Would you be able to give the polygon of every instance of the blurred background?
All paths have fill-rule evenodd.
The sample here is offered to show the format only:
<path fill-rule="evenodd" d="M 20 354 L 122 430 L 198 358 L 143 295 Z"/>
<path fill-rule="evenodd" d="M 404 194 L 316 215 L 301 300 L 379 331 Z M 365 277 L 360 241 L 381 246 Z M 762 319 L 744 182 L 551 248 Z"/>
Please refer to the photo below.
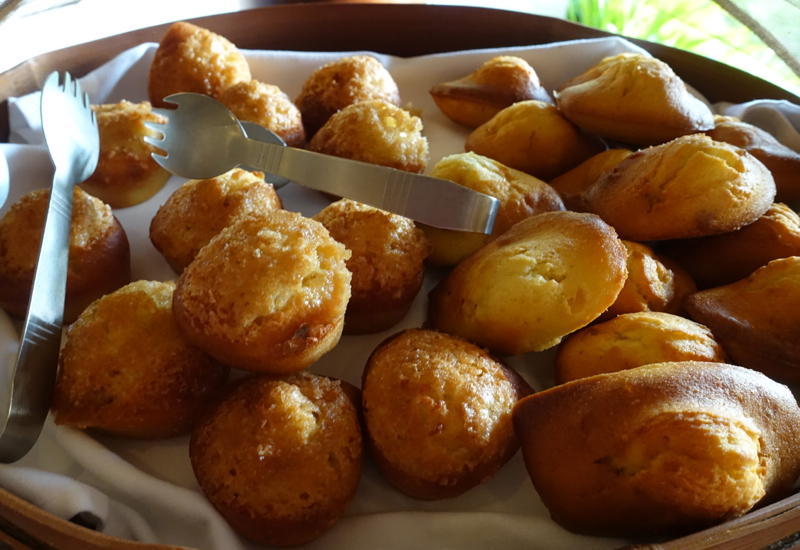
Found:
<path fill-rule="evenodd" d="M 569 20 L 617 34 L 664 44 L 697 53 L 742 69 L 800 95 L 800 0 L 439 0 L 394 2 L 390 3 L 440 4 L 475 6 L 524 12 Z M 0 0 L 0 73 L 42 53 L 140 28 L 177 20 L 242 10 L 260 6 L 289 3 L 293 0 L 139 0 L 133 3 L 120 0 Z M 363 3 L 375 0 L 348 0 Z"/>

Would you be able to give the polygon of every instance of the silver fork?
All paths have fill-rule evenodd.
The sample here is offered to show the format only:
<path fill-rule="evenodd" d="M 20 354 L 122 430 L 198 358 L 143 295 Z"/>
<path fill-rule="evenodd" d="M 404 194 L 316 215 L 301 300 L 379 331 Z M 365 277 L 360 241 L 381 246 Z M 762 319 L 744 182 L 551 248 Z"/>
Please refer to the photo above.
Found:
<path fill-rule="evenodd" d="M 166 155 L 153 154 L 153 158 L 164 168 L 182 177 L 200 179 L 218 176 L 237 166 L 244 166 L 282 177 L 310 188 L 348 198 L 437 227 L 491 234 L 498 207 L 497 199 L 446 180 L 415 174 L 381 166 L 317 153 L 250 138 L 236 117 L 223 104 L 208 96 L 192 93 L 178 93 L 165 98 L 166 102 L 176 105 L 178 109 L 153 109 L 167 119 L 168 123 L 145 123 L 148 127 L 161 133 L 162 137 L 145 136 L 147 142 L 165 151 Z"/>
<path fill-rule="evenodd" d="M 83 93 L 78 83 L 65 72 L 63 85 L 59 86 L 59 74 L 53 71 L 46 79 L 41 94 L 41 119 L 46 142 L 55 168 L 50 196 L 29 305 L 22 332 L 21 341 L 11 383 L 7 414 L 0 439 L 0 461 L 10 463 L 22 458 L 37 441 L 50 407 L 55 383 L 63 319 L 74 185 L 88 178 L 95 169 L 99 154 L 99 139 L 96 118 L 91 109 L 88 94 Z"/>

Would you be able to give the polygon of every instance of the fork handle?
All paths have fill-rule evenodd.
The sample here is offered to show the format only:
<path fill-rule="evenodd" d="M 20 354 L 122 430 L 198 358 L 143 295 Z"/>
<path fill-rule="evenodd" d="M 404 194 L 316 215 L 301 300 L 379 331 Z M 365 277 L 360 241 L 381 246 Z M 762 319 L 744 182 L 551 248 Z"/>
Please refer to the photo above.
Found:
<path fill-rule="evenodd" d="M 65 299 L 74 186 L 71 175 L 57 172 L 54 177 L 34 278 L 30 301 L 22 332 L 21 341 L 11 383 L 7 419 L 0 440 L 0 462 L 9 463 L 20 459 L 27 453 L 37 440 L 51 405 L 60 348 Z"/>

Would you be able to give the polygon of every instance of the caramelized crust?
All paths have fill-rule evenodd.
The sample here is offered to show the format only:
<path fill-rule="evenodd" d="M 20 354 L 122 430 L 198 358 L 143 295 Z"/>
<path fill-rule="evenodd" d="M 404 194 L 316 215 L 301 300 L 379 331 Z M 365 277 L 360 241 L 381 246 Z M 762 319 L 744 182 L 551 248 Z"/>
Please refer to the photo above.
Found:
<path fill-rule="evenodd" d="M 567 209 L 580 212 L 587 211 L 584 194 L 600 177 L 604 173 L 612 169 L 623 160 L 633 153 L 627 149 L 609 149 L 591 157 L 574 168 L 552 179 L 549 183 L 558 193 Z"/>

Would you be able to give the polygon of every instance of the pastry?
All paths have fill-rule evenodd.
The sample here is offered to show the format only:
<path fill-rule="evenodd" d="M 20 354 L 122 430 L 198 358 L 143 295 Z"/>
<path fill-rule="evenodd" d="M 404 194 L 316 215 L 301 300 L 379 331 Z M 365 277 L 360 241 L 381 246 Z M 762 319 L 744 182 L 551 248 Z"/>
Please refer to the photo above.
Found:
<path fill-rule="evenodd" d="M 345 264 L 352 274 L 351 287 L 351 296 L 345 315 L 344 334 L 373 333 L 388 329 L 404 318 L 422 285 L 424 276 L 424 261 L 432 249 L 423 232 L 409 219 L 346 199 L 341 199 L 325 208 L 312 218 L 324 226 L 333 238 L 344 245 L 352 254 Z"/>
<path fill-rule="evenodd" d="M 565 117 L 584 130 L 602 137 L 639 145 L 654 145 L 664 143 L 680 136 L 701 132 L 714 128 L 713 114 L 708 106 L 689 92 L 684 83 L 665 62 L 645 54 L 623 53 L 602 60 L 598 65 L 562 84 L 554 93 L 556 104 Z"/>
<path fill-rule="evenodd" d="M 458 264 L 430 293 L 428 321 L 432 328 L 460 336 L 502 355 L 514 355 L 532 351 L 541 351 L 554 346 L 565 336 L 592 322 L 615 301 L 626 280 L 626 250 L 612 228 L 592 214 L 559 211 L 542 213 L 519 222 L 505 233 Z"/>
<path fill-rule="evenodd" d="M 345 512 L 353 499 L 360 479 L 362 463 L 361 427 L 358 416 L 360 390 L 344 382 L 308 373 L 296 373 L 284 376 L 252 375 L 240 380 L 203 415 L 192 432 L 189 449 L 192 467 L 203 493 L 236 532 L 258 543 L 274 546 L 292 546 L 312 541 L 327 532 Z"/>
<path fill-rule="evenodd" d="M 541 84 L 535 70 L 523 59 L 513 56 L 497 56 L 483 63 L 477 70 L 462 78 L 433 86 L 430 90 L 430 94 L 438 107 L 446 116 L 455 122 L 474 128 L 486 122 L 503 109 L 517 102 L 529 100 L 537 100 L 552 103 L 553 100 Z"/>
<path fill-rule="evenodd" d="M 400 491 L 415 498 L 429 500 L 455 497 L 490 479 L 519 450 L 511 422 L 511 411 L 518 400 L 533 391 L 516 372 L 502 364 L 478 347 L 459 338 L 430 330 L 410 329 L 394 335 L 379 345 L 369 358 L 363 374 L 363 406 L 367 437 L 373 457 L 384 476 Z"/>
<path fill-rule="evenodd" d="M 161 150 L 144 142 L 144 136 L 155 136 L 156 132 L 145 127 L 145 122 L 165 123 L 166 119 L 152 112 L 150 102 L 132 103 L 124 100 L 115 104 L 93 105 L 92 109 L 96 114 L 100 143 L 100 152 L 96 169 L 88 179 L 79 185 L 86 191 L 101 200 L 113 208 L 121 208 L 135 205 L 145 201 L 162 189 L 172 174 L 157 164 L 151 155 Z"/>
<path fill-rule="evenodd" d="M 52 407 L 56 424 L 92 429 L 111 435 L 144 439 L 166 438 L 188 433 L 194 420 L 213 394 L 220 389 L 227 379 L 230 369 L 212 360 L 210 356 L 189 343 L 178 330 L 172 314 L 173 282 L 137 281 L 103 297 L 91 304 L 68 330 L 66 343 L 60 354 L 58 375 Z"/>
<path fill-rule="evenodd" d="M 252 214 L 238 219 L 215 236 L 199 253 L 178 279 L 174 301 L 175 316 L 179 327 L 189 340 L 225 364 L 245 370 L 274 373 L 285 373 L 305 369 L 337 344 L 342 332 L 346 307 L 349 300 L 351 275 L 344 264 L 351 254 L 343 245 L 334 240 L 320 223 L 293 212 L 275 209 L 267 214 Z"/>
<path fill-rule="evenodd" d="M 549 181 L 549 183 L 558 193 L 567 209 L 580 212 L 587 210 L 584 197 L 585 192 L 603 173 L 613 168 L 633 152 L 627 149 L 615 148 L 606 150 L 591 157 L 574 168 Z"/>
<path fill-rule="evenodd" d="M 775 187 L 772 176 L 762 163 L 742 149 L 697 134 L 678 138 L 668 143 L 638 151 L 622 161 L 612 170 L 604 173 L 585 193 L 587 207 L 615 228 L 621 238 L 633 241 L 649 241 L 697 237 L 730 232 L 751 223 L 767 211 L 774 199 Z"/>
<path fill-rule="evenodd" d="M 530 100 L 516 103 L 502 110 L 490 120 L 477 128 L 467 137 L 464 150 L 491 158 L 505 165 L 543 180 L 548 181 L 564 173 L 604 150 L 605 146 L 599 139 L 583 132 L 565 118 L 553 104 L 535 100 Z"/>

